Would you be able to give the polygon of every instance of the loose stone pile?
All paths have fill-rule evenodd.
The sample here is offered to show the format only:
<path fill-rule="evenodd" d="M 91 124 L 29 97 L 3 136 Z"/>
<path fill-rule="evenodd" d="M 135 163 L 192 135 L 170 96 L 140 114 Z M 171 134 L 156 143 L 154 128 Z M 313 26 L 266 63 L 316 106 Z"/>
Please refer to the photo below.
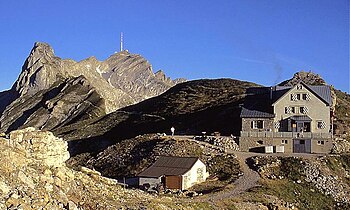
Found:
<path fill-rule="evenodd" d="M 203 141 L 211 144 L 215 146 L 221 147 L 227 149 L 237 151 L 239 150 L 239 146 L 238 145 L 233 137 L 221 136 L 208 136 L 202 137 L 204 136 L 200 136 L 193 138 L 196 140 Z"/>
<path fill-rule="evenodd" d="M 297 161 L 300 167 L 298 167 L 299 171 L 299 178 L 293 181 L 298 184 L 305 182 L 312 183 L 315 187 L 318 190 L 324 194 L 331 196 L 334 200 L 340 204 L 344 204 L 348 205 L 350 202 L 350 190 L 348 185 L 339 177 L 326 165 L 327 157 L 316 158 L 311 160 L 300 158 L 302 157 L 294 157 L 289 161 Z M 283 174 L 280 170 L 283 158 L 283 157 L 268 156 L 254 157 L 248 160 L 251 166 L 257 170 L 261 176 L 270 179 L 283 179 L 289 174 Z M 346 178 L 350 177 L 348 171 L 344 172 Z"/>
<path fill-rule="evenodd" d="M 316 188 L 325 194 L 325 195 L 329 195 L 333 197 L 335 201 L 340 202 L 346 203 L 350 203 L 350 196 L 349 198 L 350 193 L 348 187 L 345 186 L 337 176 L 332 176 L 329 172 L 328 174 L 320 170 L 320 168 L 322 168 L 321 164 L 317 162 L 312 163 L 308 162 L 305 162 L 305 166 L 304 173 L 306 177 L 305 180 L 306 182 L 310 182 L 314 184 Z"/>
<path fill-rule="evenodd" d="M 332 152 L 333 153 L 337 154 L 344 153 L 349 153 L 350 151 L 350 142 L 342 138 L 336 138 L 333 145 Z"/>

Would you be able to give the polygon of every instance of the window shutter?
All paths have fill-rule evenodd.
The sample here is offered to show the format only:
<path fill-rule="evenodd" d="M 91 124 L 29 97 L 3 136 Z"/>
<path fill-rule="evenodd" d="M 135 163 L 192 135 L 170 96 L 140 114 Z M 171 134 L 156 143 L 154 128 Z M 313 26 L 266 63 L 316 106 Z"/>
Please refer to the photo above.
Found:
<path fill-rule="evenodd" d="M 292 101 L 297 101 L 297 94 L 292 94 L 291 97 Z"/>
<path fill-rule="evenodd" d="M 306 95 L 306 100 L 309 101 L 311 100 L 310 94 L 308 92 Z"/>
<path fill-rule="evenodd" d="M 321 124 L 321 129 L 325 129 L 326 128 L 326 124 L 323 120 Z"/>
<path fill-rule="evenodd" d="M 303 114 L 307 114 L 309 110 L 308 111 L 308 107 L 304 106 L 303 113 Z"/>
<path fill-rule="evenodd" d="M 291 112 L 291 107 L 286 107 L 286 114 L 290 114 Z"/>
<path fill-rule="evenodd" d="M 277 129 L 281 128 L 280 127 L 280 122 L 275 122 L 274 127 Z"/>

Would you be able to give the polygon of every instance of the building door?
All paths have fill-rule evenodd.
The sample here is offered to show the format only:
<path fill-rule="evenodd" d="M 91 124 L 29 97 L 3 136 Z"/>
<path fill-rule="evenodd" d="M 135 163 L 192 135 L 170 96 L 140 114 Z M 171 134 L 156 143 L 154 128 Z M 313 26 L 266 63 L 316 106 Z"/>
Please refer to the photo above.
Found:
<path fill-rule="evenodd" d="M 166 176 L 165 178 L 165 182 L 166 188 L 171 189 L 178 189 L 183 190 L 182 187 L 182 176 Z"/>
<path fill-rule="evenodd" d="M 296 132 L 302 132 L 304 129 L 304 123 L 302 122 L 298 122 L 297 124 L 297 128 Z"/>
<path fill-rule="evenodd" d="M 311 140 L 309 139 L 294 139 L 293 142 L 293 152 L 296 153 L 311 153 Z"/>

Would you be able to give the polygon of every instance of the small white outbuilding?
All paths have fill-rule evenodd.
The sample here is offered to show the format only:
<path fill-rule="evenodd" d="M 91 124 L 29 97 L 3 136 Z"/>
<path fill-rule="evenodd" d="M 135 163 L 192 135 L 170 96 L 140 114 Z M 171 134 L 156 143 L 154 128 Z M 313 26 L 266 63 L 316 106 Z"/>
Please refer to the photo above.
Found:
<path fill-rule="evenodd" d="M 204 182 L 209 175 L 207 171 L 204 163 L 197 157 L 180 157 L 164 156 L 160 156 L 158 160 L 152 165 L 138 175 L 139 181 L 139 185 L 142 186 L 147 185 L 151 186 L 162 185 L 168 189 L 177 189 L 184 190 L 189 188 L 197 183 Z"/>

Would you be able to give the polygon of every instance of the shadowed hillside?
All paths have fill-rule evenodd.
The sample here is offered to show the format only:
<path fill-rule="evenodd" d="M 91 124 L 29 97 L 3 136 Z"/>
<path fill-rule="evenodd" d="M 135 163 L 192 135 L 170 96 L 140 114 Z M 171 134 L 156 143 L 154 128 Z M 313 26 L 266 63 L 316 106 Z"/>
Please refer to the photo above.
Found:
<path fill-rule="evenodd" d="M 229 79 L 218 79 L 216 80 L 200 80 L 183 83 L 177 85 L 161 95 L 144 101 L 135 105 L 124 108 L 118 111 L 97 119 L 80 122 L 54 130 L 56 134 L 63 137 L 67 140 L 79 140 L 71 142 L 71 148 L 80 148 L 77 153 L 99 149 L 101 149 L 122 139 L 128 138 L 147 133 L 169 133 L 171 125 L 176 128 L 175 134 L 200 134 L 204 131 L 208 133 L 217 131 L 225 135 L 233 134 L 238 135 L 241 127 L 240 118 L 240 104 L 244 102 L 245 92 L 248 87 L 257 86 L 256 84 L 252 83 Z"/>

